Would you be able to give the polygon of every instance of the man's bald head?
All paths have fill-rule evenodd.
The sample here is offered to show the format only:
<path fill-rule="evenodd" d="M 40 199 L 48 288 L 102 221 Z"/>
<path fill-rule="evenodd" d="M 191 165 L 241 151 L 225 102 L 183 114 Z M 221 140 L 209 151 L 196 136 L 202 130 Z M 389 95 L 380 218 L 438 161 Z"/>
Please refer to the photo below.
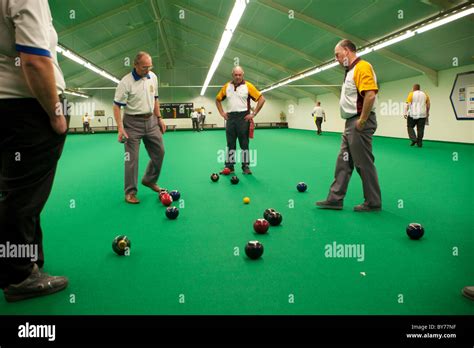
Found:
<path fill-rule="evenodd" d="M 242 67 L 240 66 L 235 66 L 232 70 L 232 76 L 234 84 L 238 84 L 242 83 L 244 76 L 244 71 Z"/>

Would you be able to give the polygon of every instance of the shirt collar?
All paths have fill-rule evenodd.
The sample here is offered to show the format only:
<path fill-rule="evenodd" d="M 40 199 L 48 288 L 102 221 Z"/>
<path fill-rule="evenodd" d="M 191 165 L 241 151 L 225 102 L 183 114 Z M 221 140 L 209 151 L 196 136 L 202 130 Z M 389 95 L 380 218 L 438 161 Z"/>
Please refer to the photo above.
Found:
<path fill-rule="evenodd" d="M 132 74 L 135 81 L 139 81 L 142 77 L 137 74 L 134 68 L 132 71 Z M 150 79 L 151 78 L 150 74 L 147 74 L 146 77 L 148 79 Z"/>
<path fill-rule="evenodd" d="M 361 59 L 362 58 L 358 57 L 346 68 L 346 71 L 349 71 L 354 68 L 354 67 Z"/>
<path fill-rule="evenodd" d="M 234 90 L 236 90 L 240 85 L 244 85 L 245 84 L 245 80 L 243 78 L 242 82 L 236 85 L 235 86 L 234 82 L 232 79 L 231 84 L 233 84 L 234 86 Z"/>
<path fill-rule="evenodd" d="M 353 64 L 351 64 L 346 68 L 345 69 L 344 82 L 346 78 L 349 71 L 354 68 L 354 67 L 361 59 L 362 58 L 358 57 L 351 63 Z"/>

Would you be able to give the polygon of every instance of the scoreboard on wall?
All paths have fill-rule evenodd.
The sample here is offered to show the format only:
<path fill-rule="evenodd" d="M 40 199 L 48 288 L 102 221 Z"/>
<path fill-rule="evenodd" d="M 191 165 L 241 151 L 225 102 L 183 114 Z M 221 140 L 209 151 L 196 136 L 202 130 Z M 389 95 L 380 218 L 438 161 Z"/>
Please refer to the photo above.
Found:
<path fill-rule="evenodd" d="M 161 114 L 163 118 L 169 118 L 173 119 L 180 118 L 189 118 L 192 111 L 194 107 L 194 103 L 160 103 L 160 108 Z"/>

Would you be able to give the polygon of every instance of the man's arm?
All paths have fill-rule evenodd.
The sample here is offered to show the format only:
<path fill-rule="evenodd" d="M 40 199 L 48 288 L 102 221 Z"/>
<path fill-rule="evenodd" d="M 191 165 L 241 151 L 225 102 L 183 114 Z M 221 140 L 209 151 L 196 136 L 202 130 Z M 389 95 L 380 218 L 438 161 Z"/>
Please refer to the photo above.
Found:
<path fill-rule="evenodd" d="M 34 55 L 20 52 L 21 65 L 24 76 L 31 92 L 41 105 L 49 117 L 52 128 L 58 134 L 64 134 L 67 130 L 67 125 L 57 92 L 53 64 L 51 58 L 44 56 Z"/>
<path fill-rule="evenodd" d="M 376 92 L 372 90 L 368 90 L 370 91 L 365 91 L 364 96 L 362 111 L 358 121 L 357 122 L 357 129 L 362 130 L 367 120 L 368 119 L 376 98 Z"/>
<path fill-rule="evenodd" d="M 228 116 L 226 112 L 225 113 L 222 106 L 222 102 L 221 101 L 216 99 L 216 105 L 219 112 L 222 118 L 223 117 L 226 121 L 228 118 Z"/>
<path fill-rule="evenodd" d="M 404 117 L 406 119 L 407 119 L 410 106 L 410 103 L 406 102 L 405 104 Z"/>
<path fill-rule="evenodd" d="M 249 121 L 257 115 L 262 108 L 266 100 L 265 99 L 263 95 L 261 95 L 259 99 L 258 97 L 257 105 L 254 111 L 244 117 L 245 120 Z"/>
<path fill-rule="evenodd" d="M 266 100 L 262 94 L 261 97 L 258 99 L 256 108 L 255 109 L 254 113 L 254 117 L 259 113 L 263 106 Z"/>
<path fill-rule="evenodd" d="M 154 110 L 154 114 L 158 119 L 158 124 L 160 127 L 162 133 L 165 133 L 166 131 L 166 126 L 162 118 L 160 110 L 160 104 L 158 98 L 155 98 Z"/>
<path fill-rule="evenodd" d="M 113 106 L 113 110 L 114 116 L 118 129 L 118 141 L 121 142 L 122 142 L 122 136 L 125 136 L 125 138 L 128 138 L 128 135 L 124 129 L 121 114 L 121 109 L 119 105 L 115 104 Z"/>

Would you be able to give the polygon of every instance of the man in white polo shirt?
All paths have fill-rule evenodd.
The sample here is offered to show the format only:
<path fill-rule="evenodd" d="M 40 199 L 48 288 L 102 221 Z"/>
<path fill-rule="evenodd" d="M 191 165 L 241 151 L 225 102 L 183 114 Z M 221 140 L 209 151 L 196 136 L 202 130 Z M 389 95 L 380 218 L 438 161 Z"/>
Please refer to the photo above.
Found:
<path fill-rule="evenodd" d="M 407 121 L 407 128 L 409 137 L 411 141 L 411 146 L 417 145 L 418 147 L 422 147 L 422 142 L 424 135 L 425 123 L 426 125 L 429 116 L 430 104 L 430 97 L 423 91 L 421 91 L 419 84 L 415 84 L 412 91 L 409 94 L 406 101 L 406 107 L 404 116 Z M 417 126 L 417 134 L 415 134 L 414 127 Z"/>
<path fill-rule="evenodd" d="M 343 209 L 343 202 L 354 167 L 362 179 L 364 198 L 363 203 L 354 207 L 355 212 L 369 212 L 381 210 L 381 193 L 374 161 L 375 161 L 372 151 L 372 138 L 377 126 L 374 104 L 378 90 L 376 76 L 371 64 L 357 57 L 355 44 L 348 39 L 339 41 L 335 48 L 335 58 L 346 70 L 340 101 L 341 117 L 346 120 L 340 151 L 336 164 L 335 177 L 326 200 L 317 202 L 316 205 L 324 209 L 332 209 L 339 210 Z"/>
<path fill-rule="evenodd" d="M 322 134 L 322 130 L 321 127 L 323 120 L 326 121 L 325 111 L 324 110 L 321 106 L 321 102 L 317 102 L 317 104 L 314 108 L 312 112 L 312 116 L 314 117 L 314 121 L 317 127 L 317 134 L 320 135 Z"/>
<path fill-rule="evenodd" d="M 157 184 L 160 175 L 164 154 L 164 147 L 162 135 L 167 129 L 161 117 L 158 96 L 158 78 L 151 70 L 153 68 L 151 56 L 145 52 L 139 52 L 136 56 L 134 62 L 134 70 L 123 77 L 116 89 L 114 100 L 114 115 L 118 128 L 118 140 L 125 143 L 125 202 L 133 204 L 140 203 L 137 197 L 138 163 L 140 144 L 142 138 L 150 159 L 141 183 L 156 192 L 160 192 L 160 188 Z M 125 108 L 122 122 L 121 107 Z"/>
<path fill-rule="evenodd" d="M 51 191 L 58 161 L 61 155 L 67 129 L 67 121 L 61 108 L 60 95 L 65 90 L 65 82 L 56 57 L 57 34 L 52 24 L 52 18 L 47 0 L 0 0 L 0 180 L 0 246 L 2 250 L 37 250 L 29 255 L 16 255 L 0 254 L 0 285 L 7 301 L 11 302 L 54 293 L 68 287 L 68 278 L 51 276 L 41 271 L 44 263 L 43 242 L 43 234 L 40 222 L 40 215 Z"/>
<path fill-rule="evenodd" d="M 259 113 L 265 102 L 264 96 L 249 82 L 244 80 L 244 70 L 239 66 L 235 66 L 232 71 L 232 80 L 224 85 L 216 97 L 216 105 L 220 114 L 226 121 L 227 155 L 225 167 L 229 169 L 231 173 L 234 172 L 236 144 L 238 138 L 242 154 L 242 169 L 244 174 L 252 174 L 249 168 L 249 136 L 250 124 L 255 116 Z M 251 111 L 250 104 L 251 99 L 258 102 L 255 111 Z M 224 112 L 222 105 L 222 101 L 227 98 L 228 102 L 228 111 Z"/>

